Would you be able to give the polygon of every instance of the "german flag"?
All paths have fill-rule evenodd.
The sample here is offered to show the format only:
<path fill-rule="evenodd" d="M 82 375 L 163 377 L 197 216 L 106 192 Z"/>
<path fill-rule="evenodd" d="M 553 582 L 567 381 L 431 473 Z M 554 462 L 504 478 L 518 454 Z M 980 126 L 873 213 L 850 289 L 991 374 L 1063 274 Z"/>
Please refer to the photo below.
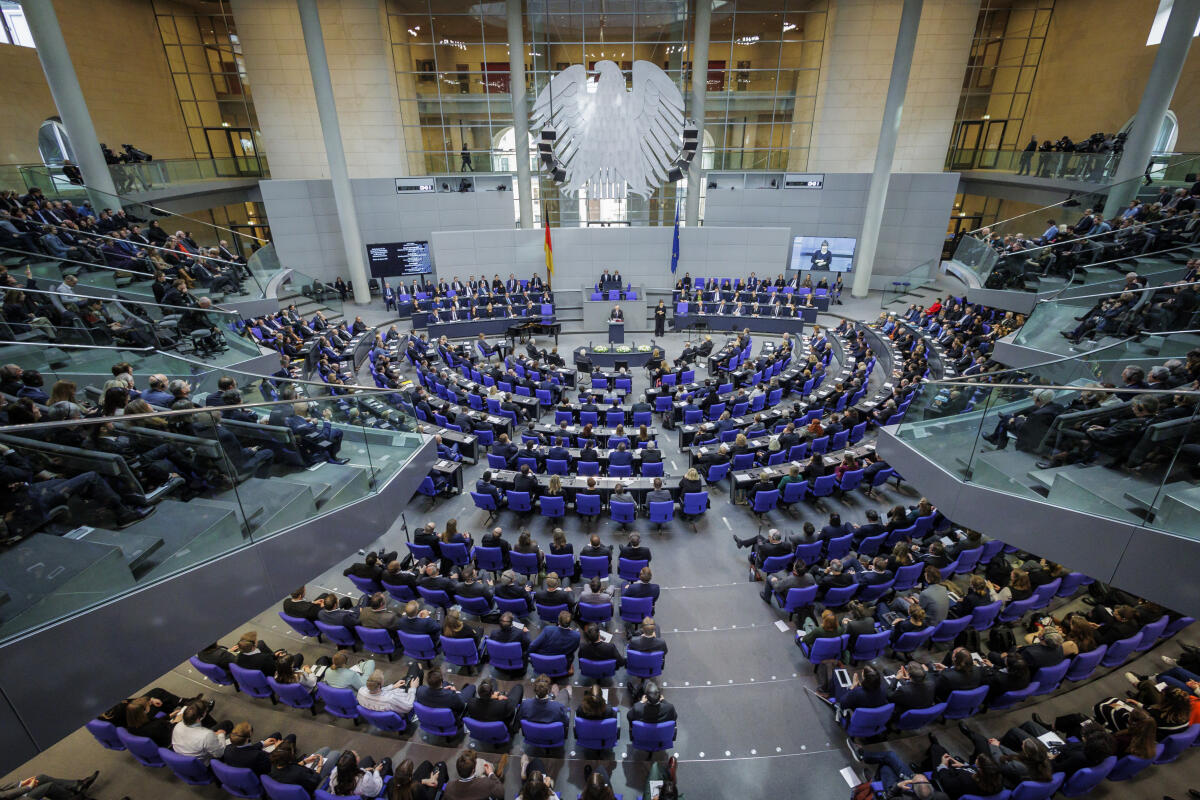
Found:
<path fill-rule="evenodd" d="M 545 233 L 545 237 L 544 250 L 548 284 L 552 284 L 554 267 L 553 262 L 553 253 L 549 221 L 544 219 Z"/>

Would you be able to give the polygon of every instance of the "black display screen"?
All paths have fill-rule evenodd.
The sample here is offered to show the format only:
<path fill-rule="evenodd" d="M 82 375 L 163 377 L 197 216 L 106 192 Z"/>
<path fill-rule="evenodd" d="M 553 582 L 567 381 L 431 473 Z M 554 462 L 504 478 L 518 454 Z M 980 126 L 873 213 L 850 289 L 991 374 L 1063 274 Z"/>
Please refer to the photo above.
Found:
<path fill-rule="evenodd" d="M 370 244 L 366 245 L 368 261 L 372 276 L 376 278 L 428 274 L 432 272 L 429 250 L 429 243 L 425 241 L 407 241 L 405 242 Z"/>

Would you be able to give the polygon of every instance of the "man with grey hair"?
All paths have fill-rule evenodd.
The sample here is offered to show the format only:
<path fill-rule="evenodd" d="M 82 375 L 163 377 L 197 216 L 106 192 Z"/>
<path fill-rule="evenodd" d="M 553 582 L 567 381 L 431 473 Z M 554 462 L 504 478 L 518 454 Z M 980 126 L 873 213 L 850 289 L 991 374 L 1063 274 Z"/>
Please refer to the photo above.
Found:
<path fill-rule="evenodd" d="M 1148 388 L 1153 389 L 1165 390 L 1172 388 L 1170 382 L 1170 372 L 1166 366 L 1159 365 L 1151 368 L 1148 375 L 1147 384 Z"/>
<path fill-rule="evenodd" d="M 357 701 L 359 705 L 370 710 L 383 712 L 388 711 L 404 716 L 412 711 L 417 686 L 421 683 L 421 669 L 415 662 L 410 661 L 405 677 L 390 684 L 386 684 L 383 672 L 377 669 L 372 672 L 362 687 L 357 691 Z"/>
<path fill-rule="evenodd" d="M 181 400 L 189 399 L 191 388 L 190 384 L 186 380 L 180 379 L 173 379 L 168 384 L 168 391 L 171 395 L 173 399 L 172 404 Z"/>
<path fill-rule="evenodd" d="M 1054 391 L 1049 389 L 1037 389 L 1032 392 L 1033 408 L 1027 411 L 1014 414 L 1002 414 L 993 432 L 981 437 L 1001 451 L 1008 446 L 1008 434 L 1009 430 L 1017 432 L 1016 445 L 1018 450 L 1029 452 L 1036 451 L 1042 439 L 1060 413 L 1065 409 L 1054 401 Z"/>

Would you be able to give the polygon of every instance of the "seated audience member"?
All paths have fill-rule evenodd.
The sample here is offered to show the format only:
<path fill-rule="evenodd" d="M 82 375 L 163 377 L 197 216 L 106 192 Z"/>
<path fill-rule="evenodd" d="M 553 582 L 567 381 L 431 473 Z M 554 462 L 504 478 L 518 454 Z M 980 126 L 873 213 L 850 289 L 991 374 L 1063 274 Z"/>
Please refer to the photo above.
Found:
<path fill-rule="evenodd" d="M 386 778 L 391 775 L 392 769 L 391 758 L 384 758 L 379 764 L 375 764 L 373 757 L 368 756 L 360 760 L 354 750 L 343 750 L 338 757 L 329 778 L 329 790 L 331 794 L 344 796 L 349 795 L 356 795 L 362 798 L 372 798 L 379 797 L 384 788 Z"/>
<path fill-rule="evenodd" d="M 533 697 L 522 700 L 517 713 L 518 719 L 543 724 L 562 722 L 565 729 L 569 722 L 569 712 L 567 704 L 569 700 L 569 693 L 556 684 L 552 684 L 550 678 L 544 675 L 538 675 L 533 682 Z"/>
<path fill-rule="evenodd" d="M 248 768 L 260 777 L 271 772 L 271 762 L 267 751 L 280 745 L 285 738 L 277 731 L 259 742 L 252 739 L 253 731 L 250 722 L 240 722 L 235 725 L 229 736 L 229 743 L 220 759 L 223 763 L 231 767 Z M 295 734 L 289 734 L 288 738 L 294 746 Z"/>
<path fill-rule="evenodd" d="M 456 779 L 447 781 L 443 795 L 444 800 L 503 800 L 505 793 L 502 770 L 498 771 L 491 763 L 477 758 L 476 751 L 468 749 L 460 754 L 455 763 Z"/>
<path fill-rule="evenodd" d="M 344 650 L 339 650 L 331 657 L 331 664 L 322 677 L 323 681 L 328 685 L 335 688 L 349 688 L 357 692 L 366 684 L 366 676 L 372 675 L 375 671 L 375 663 L 373 659 L 365 659 L 349 667 L 351 654 Z"/>
<path fill-rule="evenodd" d="M 556 626 L 546 625 L 530 645 L 529 652 L 547 656 L 556 655 L 563 655 L 567 657 L 569 674 L 573 674 L 575 668 L 571 665 L 580 644 L 580 633 L 576 630 L 571 630 L 572 616 L 569 611 L 563 611 L 559 613 Z"/>
<path fill-rule="evenodd" d="M 170 749 L 180 755 L 195 757 L 206 764 L 213 758 L 221 758 L 229 741 L 229 734 L 233 728 L 232 722 L 227 720 L 217 724 L 211 729 L 203 724 L 208 714 L 208 704 L 201 700 L 194 700 L 185 707 L 180 718 L 172 730 Z"/>
<path fill-rule="evenodd" d="M 407 716 L 412 709 L 416 694 L 416 690 L 421 680 L 421 669 L 415 662 L 409 662 L 407 674 L 395 682 L 388 684 L 382 671 L 374 670 L 366 680 L 363 686 L 357 690 L 357 701 L 360 706 L 376 711 L 390 711 L 402 716 Z"/>
<path fill-rule="evenodd" d="M 907 710 L 928 708 L 935 704 L 935 681 L 928 673 L 928 669 L 921 663 L 913 661 L 897 670 L 895 676 L 896 682 L 887 695 L 887 701 L 896 705 L 896 713 L 900 714 Z"/>
<path fill-rule="evenodd" d="M 582 643 L 578 651 L 579 658 L 594 661 L 600 661 L 615 660 L 617 669 L 623 669 L 626 663 L 626 659 L 611 641 L 606 642 L 601 640 L 599 626 L 594 623 L 589 623 L 584 626 L 582 637 Z"/>
<path fill-rule="evenodd" d="M 523 684 L 518 682 L 506 693 L 499 691 L 493 679 L 487 678 L 479 682 L 475 696 L 467 704 L 466 716 L 481 722 L 505 722 L 512 731 L 518 730 L 518 711 L 521 705 L 524 691 Z"/>

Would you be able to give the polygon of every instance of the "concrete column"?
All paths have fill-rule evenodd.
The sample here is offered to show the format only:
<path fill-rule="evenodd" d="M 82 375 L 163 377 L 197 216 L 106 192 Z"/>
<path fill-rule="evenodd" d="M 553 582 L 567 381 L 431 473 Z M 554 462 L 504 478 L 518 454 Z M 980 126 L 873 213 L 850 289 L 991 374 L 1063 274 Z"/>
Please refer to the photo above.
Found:
<path fill-rule="evenodd" d="M 506 0 L 508 41 L 510 70 L 510 92 L 514 130 L 517 183 L 519 198 L 519 223 L 521 228 L 531 228 L 533 224 L 533 214 L 529 148 L 528 147 L 529 123 L 526 99 L 526 84 L 524 58 L 525 46 L 522 24 L 522 0 Z"/>
<path fill-rule="evenodd" d="M 86 185 L 92 205 L 97 211 L 106 207 L 119 210 L 122 206 L 113 182 L 111 174 L 100 149 L 100 144 L 84 98 L 51 0 L 23 3 L 23 8 L 50 91 L 69 138 Z"/>
<path fill-rule="evenodd" d="M 343 240 L 349 273 L 356 303 L 365 305 L 371 301 L 364 252 L 348 172 L 321 25 L 316 0 L 297 0 L 298 8 L 327 158 L 335 203 Z"/>
<path fill-rule="evenodd" d="M 1135 180 L 1145 172 L 1164 117 L 1168 109 L 1185 62 L 1200 14 L 1200 0 L 1174 0 L 1172 8 L 1125 145 L 1123 153 L 1114 177 L 1114 187 L 1108 194 L 1103 213 L 1106 218 L 1116 216 L 1135 196 L 1142 182 Z"/>
<path fill-rule="evenodd" d="M 699 207 L 704 178 L 702 173 L 703 133 L 705 122 L 705 101 L 707 78 L 707 71 L 712 5 L 712 0 L 697 0 L 696 5 L 693 46 L 691 51 L 692 71 L 692 114 L 700 133 L 699 146 L 689 169 L 685 222 L 688 227 L 699 226 Z"/>
<path fill-rule="evenodd" d="M 905 96 L 909 79 L 923 4 L 923 0 L 904 0 L 873 171 L 870 181 L 852 288 L 853 296 L 861 298 L 867 296 L 873 271 L 881 224 L 897 142 Z"/>

